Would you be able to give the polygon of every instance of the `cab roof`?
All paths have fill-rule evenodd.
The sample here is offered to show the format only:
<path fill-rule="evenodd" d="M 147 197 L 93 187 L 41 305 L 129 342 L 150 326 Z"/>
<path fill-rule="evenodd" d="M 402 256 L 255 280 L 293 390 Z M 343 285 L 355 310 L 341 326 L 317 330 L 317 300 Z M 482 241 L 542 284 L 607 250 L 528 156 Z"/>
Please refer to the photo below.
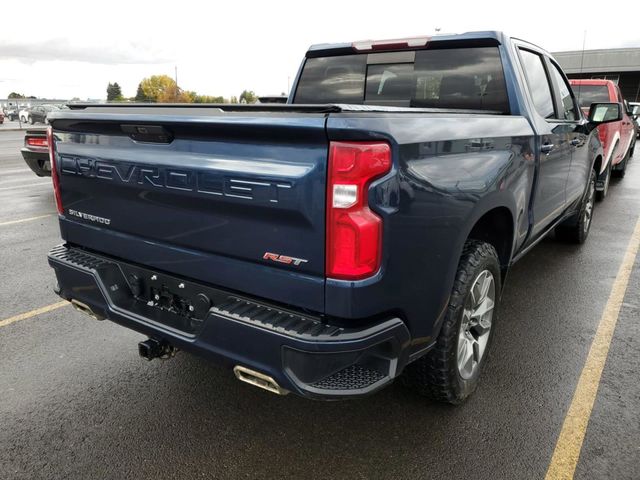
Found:
<path fill-rule="evenodd" d="M 472 46 L 496 46 L 504 43 L 508 37 L 501 31 L 478 31 L 458 34 L 445 34 L 430 36 L 426 35 L 415 37 L 380 40 L 365 40 L 348 43 L 316 44 L 311 46 L 308 50 L 306 56 L 308 58 L 312 57 L 342 55 L 353 53 L 360 53 L 399 50 L 413 50 L 425 48 L 434 43 L 438 43 L 439 47 L 455 46 L 461 44 Z"/>

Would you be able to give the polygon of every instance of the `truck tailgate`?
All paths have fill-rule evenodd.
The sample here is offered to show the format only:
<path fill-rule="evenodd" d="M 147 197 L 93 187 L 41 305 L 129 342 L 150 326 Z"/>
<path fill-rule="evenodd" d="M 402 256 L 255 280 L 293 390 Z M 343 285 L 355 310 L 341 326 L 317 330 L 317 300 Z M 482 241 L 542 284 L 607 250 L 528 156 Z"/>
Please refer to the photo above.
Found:
<path fill-rule="evenodd" d="M 68 243 L 213 285 L 321 312 L 324 308 L 325 183 L 328 144 L 325 129 L 326 115 L 297 113 L 210 113 L 206 115 L 179 116 L 169 109 L 159 109 L 151 114 L 121 113 L 91 114 L 71 111 L 52 119 L 64 216 L 60 219 L 62 234 Z"/>

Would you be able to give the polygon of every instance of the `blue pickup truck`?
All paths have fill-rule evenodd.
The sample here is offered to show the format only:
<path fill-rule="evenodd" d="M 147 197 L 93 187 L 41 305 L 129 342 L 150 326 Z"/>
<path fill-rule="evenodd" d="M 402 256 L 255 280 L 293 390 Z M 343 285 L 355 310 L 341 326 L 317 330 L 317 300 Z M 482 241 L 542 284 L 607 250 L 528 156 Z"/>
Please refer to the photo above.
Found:
<path fill-rule="evenodd" d="M 110 320 L 150 337 L 138 346 L 143 358 L 170 358 L 178 349 L 199 354 L 232 368 L 239 380 L 273 392 L 325 399 L 358 397 L 378 390 L 398 378 L 428 397 L 455 404 L 464 401 L 475 389 L 493 334 L 502 289 L 510 266 L 552 230 L 561 239 L 581 244 L 587 237 L 593 213 L 595 178 L 603 152 L 594 127 L 622 117 L 619 103 L 593 104 L 588 119 L 582 114 L 564 74 L 550 55 L 538 47 L 494 31 L 456 35 L 312 46 L 306 54 L 287 104 L 227 105 L 75 105 L 50 115 L 49 142 L 54 186 L 63 243 L 50 251 L 48 259 L 58 278 L 57 294 L 93 318 Z"/>

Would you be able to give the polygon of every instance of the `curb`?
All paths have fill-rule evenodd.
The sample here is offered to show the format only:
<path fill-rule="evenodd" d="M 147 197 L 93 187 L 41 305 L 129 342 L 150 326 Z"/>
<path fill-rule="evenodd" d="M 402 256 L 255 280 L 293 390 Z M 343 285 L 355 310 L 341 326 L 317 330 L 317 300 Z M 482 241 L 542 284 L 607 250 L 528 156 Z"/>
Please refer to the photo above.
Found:
<path fill-rule="evenodd" d="M 16 127 L 8 128 L 3 128 L 1 125 L 0 128 L 0 132 L 4 131 L 8 132 L 21 131 L 25 131 L 28 129 L 26 128 L 14 128 Z"/>

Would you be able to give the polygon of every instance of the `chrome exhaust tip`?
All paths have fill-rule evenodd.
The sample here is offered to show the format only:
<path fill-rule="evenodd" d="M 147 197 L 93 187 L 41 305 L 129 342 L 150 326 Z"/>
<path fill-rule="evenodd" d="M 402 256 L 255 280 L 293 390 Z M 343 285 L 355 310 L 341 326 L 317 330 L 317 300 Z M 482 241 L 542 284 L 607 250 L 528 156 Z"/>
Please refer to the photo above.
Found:
<path fill-rule="evenodd" d="M 233 370 L 235 375 L 238 380 L 268 391 L 280 395 L 285 395 L 289 393 L 289 391 L 279 386 L 277 382 L 271 377 L 261 373 L 239 365 L 236 365 Z"/>
<path fill-rule="evenodd" d="M 87 305 L 77 300 L 73 299 L 70 301 L 74 309 L 87 315 L 96 320 L 100 321 L 105 319 L 105 318 L 93 312 L 91 308 Z"/>

